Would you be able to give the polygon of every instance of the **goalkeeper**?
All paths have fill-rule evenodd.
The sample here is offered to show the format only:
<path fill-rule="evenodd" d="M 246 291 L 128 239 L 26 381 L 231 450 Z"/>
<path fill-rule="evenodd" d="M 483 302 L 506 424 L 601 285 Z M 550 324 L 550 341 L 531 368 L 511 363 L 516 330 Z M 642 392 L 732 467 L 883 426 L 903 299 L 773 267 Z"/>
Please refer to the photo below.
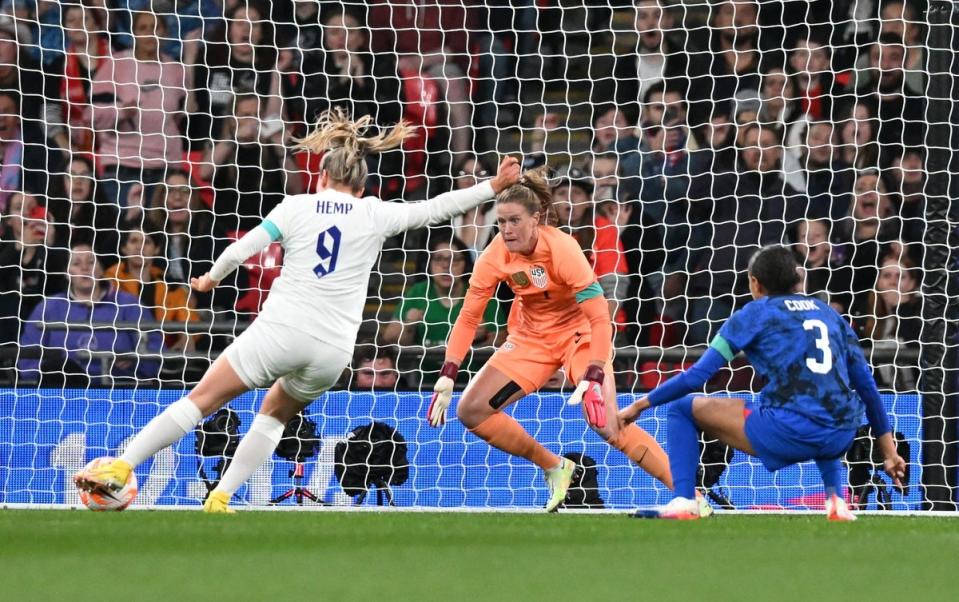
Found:
<path fill-rule="evenodd" d="M 768 470 L 775 471 L 798 462 L 815 460 L 825 486 L 827 519 L 845 521 L 856 520 L 841 496 L 844 478 L 841 459 L 853 441 L 864 411 L 884 457 L 884 469 L 900 488 L 906 462 L 897 454 L 888 419 L 869 367 L 852 327 L 832 308 L 816 298 L 794 293 L 801 282 L 798 265 L 790 251 L 782 246 L 768 246 L 752 257 L 749 266 L 749 285 L 754 300 L 728 319 L 701 359 L 686 372 L 669 380 L 619 413 L 621 422 L 630 423 L 648 407 L 669 403 L 667 434 L 670 464 L 673 471 L 676 497 L 664 507 L 642 515 L 660 518 L 693 519 L 701 517 L 695 497 L 695 481 L 699 456 L 698 429 L 760 460 Z M 754 403 L 735 398 L 687 395 L 701 387 L 741 349 L 753 366 L 768 382 Z"/>
<path fill-rule="evenodd" d="M 551 193 L 545 177 L 545 167 L 526 172 L 520 182 L 497 195 L 496 222 L 500 232 L 477 260 L 464 304 L 451 333 L 443 367 L 428 412 L 429 423 L 436 427 L 444 423 L 458 369 L 465 357 L 488 302 L 500 282 L 506 282 L 516 295 L 508 322 L 509 337 L 467 387 L 457 406 L 457 417 L 475 435 L 511 455 L 526 458 L 544 470 L 551 494 L 545 509 L 553 512 L 563 502 L 576 465 L 572 461 L 558 457 L 532 438 L 518 422 L 501 410 L 538 389 L 562 366 L 571 380 L 580 382 L 569 403 L 583 402 L 584 414 L 590 426 L 609 443 L 671 489 L 672 485 L 668 460 L 660 445 L 647 433 L 632 423 L 621 429 L 616 419 L 617 407 L 611 360 L 612 329 L 607 302 L 592 270 L 576 240 L 546 223 L 553 216 Z"/>

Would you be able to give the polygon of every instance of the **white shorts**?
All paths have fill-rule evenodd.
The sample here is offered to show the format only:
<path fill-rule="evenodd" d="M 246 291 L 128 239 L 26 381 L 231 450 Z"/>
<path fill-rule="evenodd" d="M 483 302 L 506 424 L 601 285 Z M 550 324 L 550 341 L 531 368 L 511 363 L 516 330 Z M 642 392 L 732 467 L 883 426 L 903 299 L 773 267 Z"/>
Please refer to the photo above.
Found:
<path fill-rule="evenodd" d="M 350 362 L 352 355 L 290 326 L 256 320 L 224 351 L 224 355 L 241 380 L 250 388 L 268 388 L 278 380 L 286 393 L 304 403 L 309 404 L 336 383 Z"/>

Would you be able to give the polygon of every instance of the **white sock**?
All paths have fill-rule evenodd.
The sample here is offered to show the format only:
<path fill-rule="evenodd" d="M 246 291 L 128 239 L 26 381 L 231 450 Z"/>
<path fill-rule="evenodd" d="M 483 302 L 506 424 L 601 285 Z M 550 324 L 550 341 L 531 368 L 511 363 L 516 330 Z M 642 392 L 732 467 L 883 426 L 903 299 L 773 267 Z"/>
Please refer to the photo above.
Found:
<path fill-rule="evenodd" d="M 227 470 L 215 490 L 226 493 L 231 496 L 242 484 L 246 482 L 255 471 L 266 462 L 273 453 L 282 437 L 285 425 L 274 418 L 263 414 L 258 414 L 255 418 L 249 431 L 241 441 Z"/>
<path fill-rule="evenodd" d="M 184 435 L 193 430 L 202 419 L 202 412 L 188 397 L 184 397 L 169 406 L 162 412 L 151 420 L 132 440 L 120 458 L 135 467 L 142 463 L 159 451 L 181 439 Z"/>

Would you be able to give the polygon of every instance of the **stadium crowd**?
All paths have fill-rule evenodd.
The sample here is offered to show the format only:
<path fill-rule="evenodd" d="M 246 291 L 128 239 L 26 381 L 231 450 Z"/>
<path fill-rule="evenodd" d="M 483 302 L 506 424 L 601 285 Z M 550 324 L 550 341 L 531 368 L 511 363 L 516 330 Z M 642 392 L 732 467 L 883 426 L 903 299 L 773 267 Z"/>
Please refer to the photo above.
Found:
<path fill-rule="evenodd" d="M 805 288 L 846 314 L 871 347 L 918 348 L 921 325 L 924 105 L 922 2 L 909 0 L 802 2 L 624 0 L 575 9 L 557 0 L 418 1 L 250 0 L 4 0 L 0 30 L 0 344 L 13 351 L 0 359 L 10 382 L 56 384 L 189 379 L 189 358 L 223 348 L 223 338 L 254 318 L 282 264 L 277 245 L 247 261 L 234 280 L 204 296 L 187 288 L 227 244 L 255 226 L 286 195 L 316 190 L 318 156 L 292 153 L 293 144 L 322 111 L 338 105 L 383 127 L 404 118 L 420 128 L 402 149 L 372 160 L 370 193 L 387 200 L 413 201 L 487 177 L 497 153 L 523 151 L 527 165 L 554 165 L 555 218 L 578 239 L 607 295 L 618 348 L 706 344 L 729 315 L 749 299 L 745 265 L 765 243 L 789 242 L 806 270 Z M 440 229 L 396 240 L 384 253 L 371 296 L 351 386 L 388 387 L 434 376 L 440 360 L 405 353 L 411 348 L 442 347 L 459 311 L 473 261 L 495 235 L 493 207 L 483 207 Z M 501 342 L 510 302 L 506 290 L 490 305 L 474 344 L 485 348 Z M 899 390 L 915 389 L 915 370 L 899 359 L 876 368 L 881 385 Z M 620 364 L 625 386 L 649 386 L 629 359 Z M 187 329 L 193 321 L 213 321 L 214 330 Z M 670 366 L 652 363 L 655 378 Z"/>

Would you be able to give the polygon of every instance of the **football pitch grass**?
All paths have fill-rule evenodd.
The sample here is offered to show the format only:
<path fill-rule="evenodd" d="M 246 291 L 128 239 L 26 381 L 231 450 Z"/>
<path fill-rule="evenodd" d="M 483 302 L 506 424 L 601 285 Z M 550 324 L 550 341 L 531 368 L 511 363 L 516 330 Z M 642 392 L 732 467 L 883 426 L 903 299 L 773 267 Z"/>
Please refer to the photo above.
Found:
<path fill-rule="evenodd" d="M 959 580 L 954 572 L 959 555 L 959 523 L 957 519 L 864 516 L 854 524 L 831 524 L 822 515 L 717 516 L 697 523 L 637 520 L 618 515 L 482 513 L 322 512 L 251 512 L 211 516 L 196 512 L 139 511 L 101 514 L 76 510 L 0 510 L 0 600 L 164 600 L 168 601 L 285 600 L 540 600 L 590 602 L 596 600 L 805 600 L 959 600 Z"/>

